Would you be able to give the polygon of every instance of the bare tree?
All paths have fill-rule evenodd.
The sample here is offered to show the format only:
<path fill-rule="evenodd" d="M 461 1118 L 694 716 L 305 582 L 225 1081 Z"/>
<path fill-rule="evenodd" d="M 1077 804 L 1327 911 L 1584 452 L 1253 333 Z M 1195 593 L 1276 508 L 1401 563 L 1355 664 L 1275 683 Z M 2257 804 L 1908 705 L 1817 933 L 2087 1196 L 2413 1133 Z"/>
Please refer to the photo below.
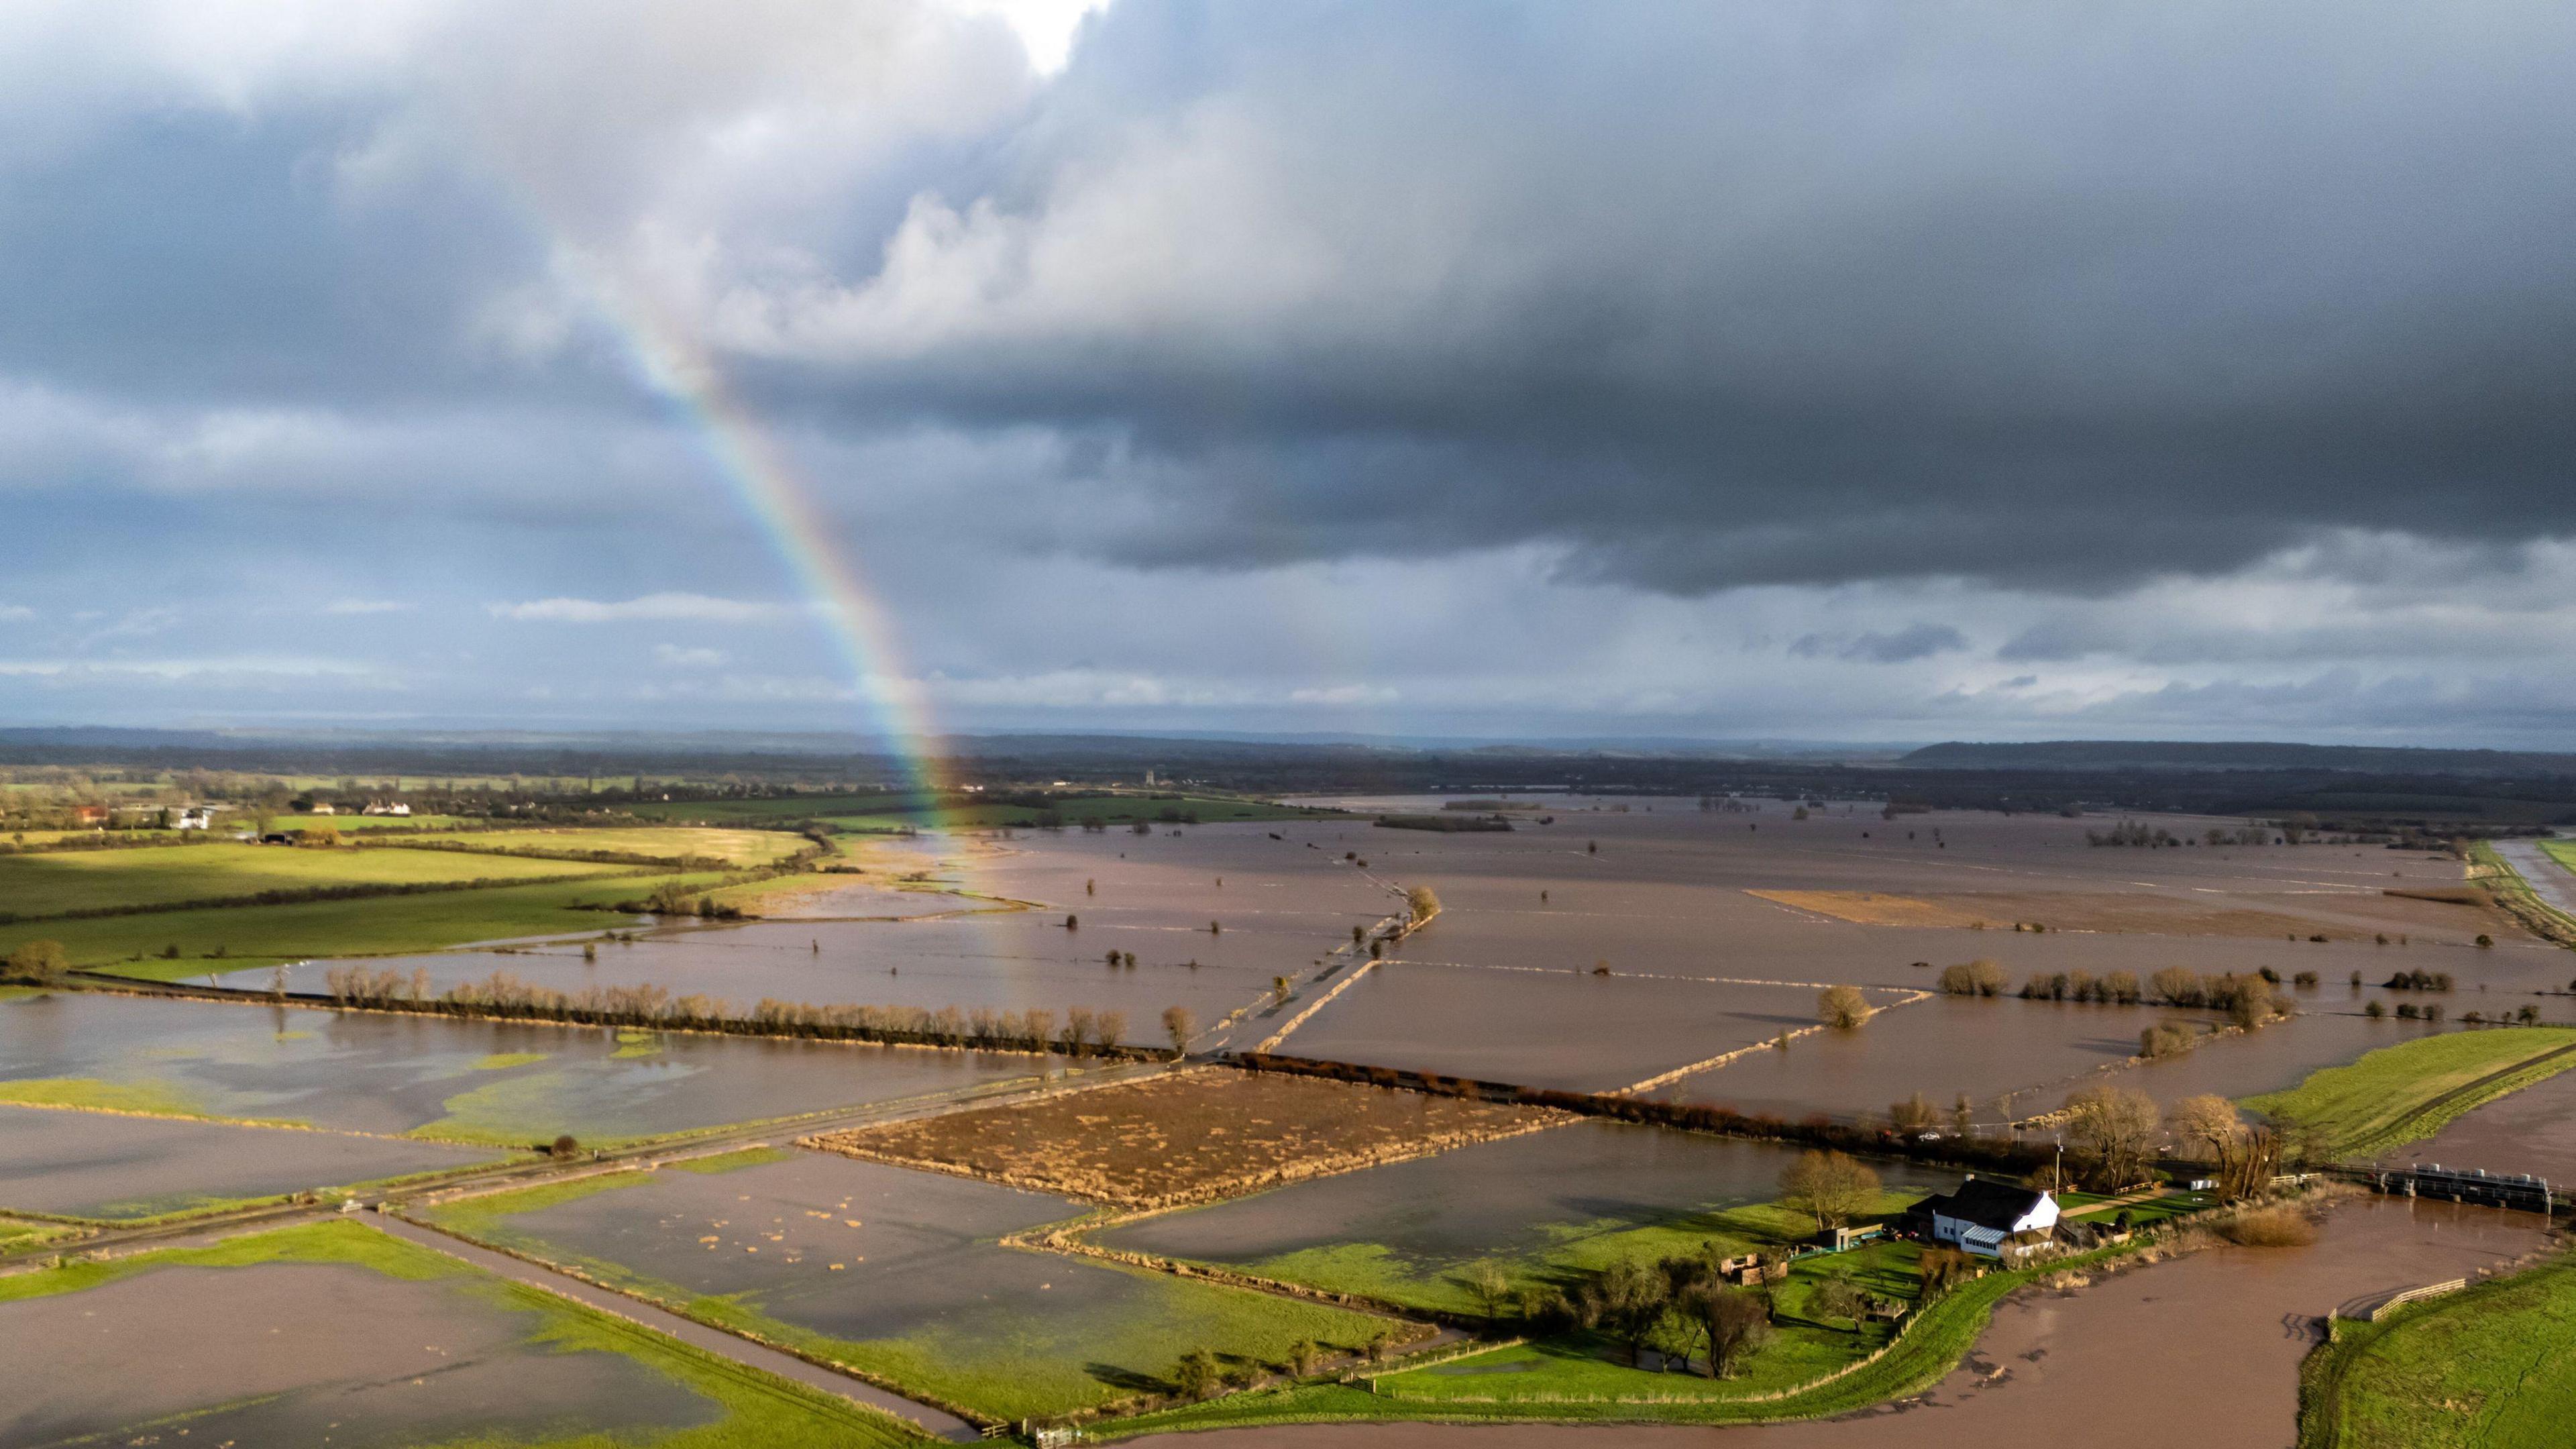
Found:
<path fill-rule="evenodd" d="M 1112 1050 L 1119 1046 L 1126 1027 L 1126 1019 L 1123 1011 L 1107 1010 L 1098 1013 L 1094 1020 L 1094 1034 L 1099 1048 L 1104 1051 Z"/>
<path fill-rule="evenodd" d="M 2281 1136 L 2269 1125 L 2243 1122 L 2234 1104 L 2216 1094 L 2204 1094 L 2177 1101 L 2168 1120 L 2174 1134 L 2213 1164 L 2222 1195 L 2232 1201 L 2248 1197 L 2267 1186 L 2280 1167 Z"/>
<path fill-rule="evenodd" d="M 1440 911 L 1441 905 L 1435 892 L 1428 885 L 1416 885 L 1406 892 L 1409 922 L 1418 925 Z"/>
<path fill-rule="evenodd" d="M 1166 1008 L 1162 1015 L 1162 1024 L 1171 1042 L 1175 1058 L 1185 1054 L 1190 1040 L 1197 1032 L 1194 1014 L 1186 1007 L 1175 1005 Z"/>
<path fill-rule="evenodd" d="M 2130 1186 L 2144 1179 L 2159 1135 L 2162 1117 L 2154 1100 L 2140 1089 L 2098 1083 L 2078 1090 L 2066 1099 L 2066 1136 L 2086 1165 L 2088 1179 L 2104 1189 Z"/>
<path fill-rule="evenodd" d="M 1783 1204 L 1812 1215 L 1819 1231 L 1844 1223 L 1874 1206 L 1882 1187 L 1876 1171 L 1839 1151 L 1809 1150 L 1783 1169 L 1779 1181 Z"/>
<path fill-rule="evenodd" d="M 1891 1105 L 1889 1112 L 1891 1124 L 1899 1131 L 1908 1135 L 1916 1135 L 1930 1129 L 1940 1121 L 1940 1113 L 1921 1092 L 1917 1091 L 1906 1100 Z"/>

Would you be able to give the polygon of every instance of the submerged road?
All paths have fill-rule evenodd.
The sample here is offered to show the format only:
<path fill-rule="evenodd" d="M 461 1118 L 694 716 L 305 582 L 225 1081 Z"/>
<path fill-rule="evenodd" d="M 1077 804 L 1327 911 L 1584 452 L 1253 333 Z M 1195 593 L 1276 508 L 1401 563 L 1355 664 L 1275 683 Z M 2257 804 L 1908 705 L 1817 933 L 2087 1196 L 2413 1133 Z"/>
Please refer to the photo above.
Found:
<path fill-rule="evenodd" d="M 2543 903 L 2576 918 L 2576 874 L 2545 852 L 2534 839 L 2513 839 L 2492 841 L 2493 848 L 2531 887 Z"/>
<path fill-rule="evenodd" d="M 788 1354 L 704 1325 L 626 1295 L 614 1292 L 394 1216 L 369 1214 L 362 1220 L 386 1234 L 465 1262 L 484 1271 L 639 1324 L 705 1352 L 912 1422 L 933 1435 L 960 1443 L 980 1439 L 980 1430 L 962 1419 Z"/>

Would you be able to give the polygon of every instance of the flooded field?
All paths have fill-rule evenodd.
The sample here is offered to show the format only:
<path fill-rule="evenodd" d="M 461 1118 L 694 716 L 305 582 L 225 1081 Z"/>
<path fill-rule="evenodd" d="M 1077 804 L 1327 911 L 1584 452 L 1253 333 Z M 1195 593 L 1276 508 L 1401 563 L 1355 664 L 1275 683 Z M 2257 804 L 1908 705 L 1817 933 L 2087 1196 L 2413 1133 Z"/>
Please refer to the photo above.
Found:
<path fill-rule="evenodd" d="M 578 1194 L 466 1200 L 431 1215 L 483 1240 L 581 1266 L 609 1281 L 673 1302 L 717 1297 L 763 1332 L 931 1396 L 1005 1418 L 1100 1403 L 1167 1380 L 1182 1353 L 1194 1348 L 1275 1358 L 1299 1337 L 1355 1345 L 1387 1324 L 1361 1315 L 1000 1246 L 1000 1236 L 1079 1214 L 1080 1206 L 1063 1198 L 817 1153 L 743 1155 L 730 1170 L 661 1169 Z"/>
<path fill-rule="evenodd" d="M 55 1215 L 111 1219 L 138 1218 L 318 1188 L 350 1185 L 498 1160 L 492 1150 L 319 1131 L 253 1127 L 42 1108 L 0 1106 L 0 1208 Z"/>
<path fill-rule="evenodd" d="M 1366 818 L 1157 828 L 1150 834 L 1022 831 L 1008 839 L 903 845 L 931 864 L 918 872 L 986 899 L 899 891 L 885 870 L 795 901 L 801 919 L 661 930 L 631 944 L 446 953 L 374 963 L 448 986 L 502 972 L 557 989 L 648 983 L 723 999 L 1120 1013 L 1130 1042 L 1155 1038 L 1164 1009 L 1182 1006 L 1201 1025 L 1200 1049 L 1256 1046 L 1338 980 L 1316 964 L 1418 883 L 1437 890 L 1445 912 L 1277 1048 L 1296 1054 L 1589 1090 L 1626 1088 L 1814 1021 L 1814 983 L 1858 983 L 1884 1006 L 1932 985 L 1939 966 L 1984 956 L 2014 983 L 2049 972 L 2315 972 L 2319 1013 L 2358 1009 L 2348 978 L 2378 982 L 2397 969 L 2442 970 L 2496 1011 L 2564 981 L 2563 960 L 2489 909 L 2384 893 L 2458 891 L 2460 862 L 2420 852 L 2319 844 L 2096 849 L 2085 838 L 2117 821 L 1954 812 L 1897 817 L 1834 804 L 1797 821 L 1781 801 L 1702 811 L 1694 801 L 1555 797 L 1517 814 L 1513 832 L 1445 834 L 1374 827 Z M 1940 1100 L 2047 1091 L 2127 1054 L 2157 1012 L 1939 1002 L 1901 1008 L 1818 1052 L 1749 1059 L 1663 1089 L 1684 1098 L 1794 1114 L 1872 1112 L 1917 1089 Z M 2156 1075 L 2275 1087 L 2371 1035 L 2345 1022 L 2301 1024 Z M 2185 838 L 2244 822 L 2160 816 L 2155 823 Z M 1437 812 L 1439 800 L 1361 800 L 1358 808 Z M 1284 1009 L 1270 1000 L 1278 977 L 1294 983 Z"/>
<path fill-rule="evenodd" d="M 651 984 L 748 1006 L 762 999 L 925 1008 L 1121 1012 L 1132 1035 L 1153 1033 L 1164 1009 L 1180 1005 L 1210 1027 L 1238 1009 L 1266 1015 L 1275 977 L 1308 978 L 1331 949 L 1400 908 L 1397 891 L 1336 857 L 1253 824 L 1134 835 L 1035 834 L 968 852 L 939 878 L 992 899 L 899 892 L 865 879 L 781 903 L 789 918 L 724 927 L 675 926 L 627 943 L 601 943 L 593 959 L 570 943 L 381 959 L 371 967 L 424 974 L 435 990 L 504 973 L 554 989 Z M 326 965 L 311 962 L 289 973 L 296 990 L 319 990 Z"/>
<path fill-rule="evenodd" d="M 1020 1054 L 975 1054 L 853 1044 L 762 1040 L 67 993 L 0 998 L 0 1099 L 65 1101 L 78 1105 L 307 1123 L 351 1130 L 526 1143 L 567 1132 L 588 1140 L 643 1136 L 959 1089 L 1044 1071 L 1044 1059 Z"/>
<path fill-rule="evenodd" d="M 2399 969 L 2449 972 L 2460 982 L 2449 1010 L 2509 1011 L 2564 974 L 2565 953 L 2540 945 L 2488 909 L 2384 894 L 2384 890 L 2457 891 L 2460 862 L 2419 852 L 2348 846 L 2090 847 L 2084 837 L 2113 821 L 1956 812 L 1896 818 L 1830 806 L 1799 822 L 1776 800 L 1739 811 L 1701 811 L 1693 800 L 1608 802 L 1561 795 L 1519 815 L 1510 834 L 1375 830 L 1372 870 L 1435 888 L 1447 909 L 1402 946 L 1403 963 L 1354 988 L 1293 1035 L 1280 1051 L 1551 1085 L 1621 1086 L 1613 1061 L 1692 1062 L 1814 1019 L 1812 990 L 1703 1013 L 1679 996 L 1641 1022 L 1597 1009 L 1613 997 L 1582 998 L 1571 978 L 1607 962 L 1614 976 L 1726 978 L 1931 989 L 1941 966 L 1981 956 L 1998 962 L 2011 985 L 2051 972 L 2159 971 L 2315 973 L 2319 985 L 2288 993 L 2311 1015 L 2254 1037 L 2140 1070 L 2138 1081 L 2160 1095 L 2265 1091 L 2411 1031 L 2358 1015 L 2366 1000 L 2401 1001 L 2374 985 Z M 2133 1054 L 2143 1027 L 2187 1011 L 1938 999 L 1889 1011 L 1849 1036 L 1799 1038 L 1786 1053 L 1756 1053 L 1656 1089 L 1660 1096 L 1791 1115 L 1876 1113 L 1917 1089 L 1944 1106 L 1964 1091 L 1987 1113 L 2036 1101 Z M 2244 823 L 2157 817 L 2179 837 Z M 1863 923 L 1874 912 L 1890 920 L 1983 920 L 1986 926 Z M 1438 800 L 1343 802 L 1433 812 Z M 1801 892 L 1829 895 L 1839 915 L 1810 908 Z"/>
<path fill-rule="evenodd" d="M 1147 1219 L 1097 1235 L 1101 1246 L 1237 1267 L 1267 1275 L 1356 1289 L 1389 1289 L 1439 1297 L 1436 1284 L 1462 1266 L 1489 1258 L 1542 1267 L 1580 1253 L 1584 1242 L 1658 1225 L 1686 1238 L 1713 1211 L 1776 1199 L 1780 1171 L 1799 1154 L 1785 1147 L 1591 1119 L 1525 1136 L 1465 1147 L 1432 1157 L 1284 1187 L 1258 1196 Z M 1873 1162 L 1887 1188 L 1925 1190 L 1955 1186 L 1956 1173 L 1924 1173 L 1900 1163 Z"/>
<path fill-rule="evenodd" d="M 511 1311 L 459 1282 L 409 1282 L 356 1266 L 281 1263 L 233 1268 L 162 1267 L 83 1291 L 0 1304 L 0 1354 L 10 1365 L 11 1392 L 0 1398 L 0 1442 L 25 1446 L 83 1443 L 408 1445 L 506 1439 L 518 1443 L 651 1426 L 686 1427 L 722 1418 L 722 1407 L 618 1354 L 562 1351 L 530 1341 L 535 1315 Z"/>
<path fill-rule="evenodd" d="M 2563 1193 L 2576 1185 L 2576 1074 L 2561 1074 L 2481 1106 L 2450 1123 L 2433 1137 L 2383 1155 L 2386 1161 L 2439 1163 L 2451 1167 L 2483 1169 L 2494 1174 L 2534 1174 L 2548 1180 Z"/>
<path fill-rule="evenodd" d="M 1274 1049 L 1288 1054 L 1581 1091 L 1614 1091 L 1816 1023 L 1816 987 L 1747 985 L 1636 976 L 1601 977 L 1572 971 L 1501 970 L 1400 960 L 1373 968 Z M 1877 1005 L 1902 998 L 1882 991 Z"/>
<path fill-rule="evenodd" d="M 1702 1449 L 1711 1444 L 1759 1449 L 1910 1449 L 1924 1445 L 1974 1444 L 1999 1449 L 2060 1449 L 2078 1424 L 2082 1443 L 2109 1449 L 2160 1449 L 2179 1440 L 2210 1449 L 2283 1449 L 2297 1439 L 2297 1365 L 2316 1340 L 2319 1319 L 2340 1307 L 2359 1307 L 2398 1289 L 2454 1278 L 2538 1247 L 2542 1236 L 2534 1217 L 2442 1204 L 2373 1199 L 2338 1209 L 2312 1248 L 2219 1249 L 2118 1276 L 2068 1296 L 2029 1292 L 2006 1301 L 1976 1351 L 1941 1384 L 1918 1398 L 1841 1419 L 1721 1430 L 1633 1425 L 1312 1424 L 1215 1431 L 1191 1437 L 1206 1449 L 1542 1449 L 1573 1443 L 1592 1449 Z"/>
<path fill-rule="evenodd" d="M 1961 1093 L 1970 1097 L 1980 1122 L 2036 1111 L 2039 1099 L 2097 1068 L 2118 1066 L 2138 1051 L 2140 1030 L 2169 1019 L 2208 1025 L 2209 1014 L 2153 1008 L 1937 997 L 1876 1015 L 1857 1030 L 1821 1032 L 1794 1040 L 1787 1049 L 1756 1052 L 1649 1093 L 1658 1098 L 1796 1118 L 1817 1112 L 1843 1118 L 1878 1113 L 1918 1092 L 1946 1113 Z"/>

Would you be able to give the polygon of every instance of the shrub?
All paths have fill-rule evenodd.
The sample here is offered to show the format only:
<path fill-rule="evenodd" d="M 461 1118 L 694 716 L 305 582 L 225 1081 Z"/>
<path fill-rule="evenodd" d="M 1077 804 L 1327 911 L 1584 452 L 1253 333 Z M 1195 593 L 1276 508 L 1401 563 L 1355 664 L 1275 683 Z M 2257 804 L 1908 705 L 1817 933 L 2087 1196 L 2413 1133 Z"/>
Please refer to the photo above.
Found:
<path fill-rule="evenodd" d="M 1833 985 L 1819 992 L 1817 1010 L 1819 1022 L 1830 1027 L 1846 1030 L 1858 1027 L 1869 1014 L 1864 997 L 1858 988 L 1850 985 Z"/>
<path fill-rule="evenodd" d="M 2163 1022 L 2141 1031 L 2140 1055 L 2151 1060 L 2182 1054 L 2196 1046 L 2199 1033 L 2187 1024 L 2176 1022 Z"/>
<path fill-rule="evenodd" d="M 59 941 L 43 939 L 25 942 L 12 950 L 0 972 L 0 981 L 45 985 L 57 984 L 68 969 L 67 953 Z"/>
<path fill-rule="evenodd" d="M 1810 1150 L 1803 1153 L 1782 1171 L 1779 1181 L 1783 1204 L 1811 1215 L 1820 1231 L 1847 1221 L 1875 1203 L 1882 1186 L 1875 1170 L 1839 1151 Z"/>
<path fill-rule="evenodd" d="M 1990 959 L 1980 958 L 1944 968 L 1937 979 L 1936 985 L 1946 994 L 1957 996 L 1993 997 L 2000 994 L 2006 982 L 2006 976 L 2000 964 Z"/>
<path fill-rule="evenodd" d="M 2282 1247 L 2311 1245 L 2316 1241 L 2317 1231 L 2314 1223 L 2294 1206 L 2287 1203 L 2243 1210 L 2217 1226 L 2220 1235 L 2235 1245 L 2253 1247 Z"/>

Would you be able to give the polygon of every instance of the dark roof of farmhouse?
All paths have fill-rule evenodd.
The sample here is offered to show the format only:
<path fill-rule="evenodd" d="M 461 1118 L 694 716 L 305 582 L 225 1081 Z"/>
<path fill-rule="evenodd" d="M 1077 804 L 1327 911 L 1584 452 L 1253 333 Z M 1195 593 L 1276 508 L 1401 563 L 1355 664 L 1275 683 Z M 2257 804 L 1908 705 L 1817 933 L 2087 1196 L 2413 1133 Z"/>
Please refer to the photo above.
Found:
<path fill-rule="evenodd" d="M 1922 1211 L 2006 1231 L 2038 1205 L 2045 1195 L 2036 1190 L 1994 1180 L 1969 1178 L 1950 1194 L 1929 1196 L 1918 1205 Z"/>

